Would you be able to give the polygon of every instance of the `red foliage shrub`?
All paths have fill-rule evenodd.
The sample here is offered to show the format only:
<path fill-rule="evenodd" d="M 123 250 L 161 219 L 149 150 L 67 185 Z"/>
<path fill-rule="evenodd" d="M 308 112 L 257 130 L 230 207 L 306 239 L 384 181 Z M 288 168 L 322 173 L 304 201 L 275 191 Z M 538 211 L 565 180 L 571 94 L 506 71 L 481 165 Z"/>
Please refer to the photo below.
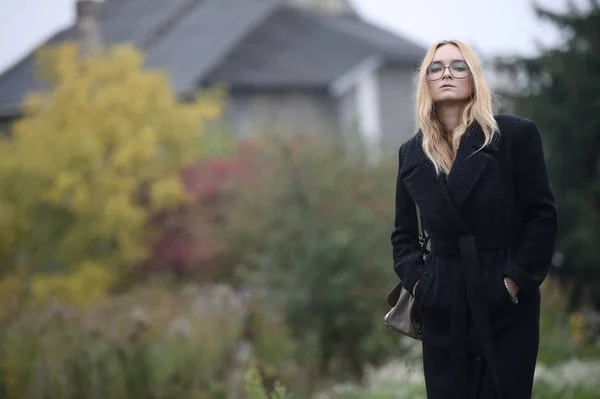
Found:
<path fill-rule="evenodd" d="M 240 190 L 248 184 L 257 184 L 260 179 L 258 160 L 258 143 L 251 141 L 240 141 L 232 153 L 222 157 L 208 159 L 197 162 L 184 168 L 181 173 L 181 179 L 192 201 L 176 211 L 158 215 L 153 219 L 153 226 L 157 228 L 158 234 L 152 246 L 150 256 L 138 266 L 138 271 L 142 273 L 172 272 L 177 275 L 195 275 L 204 280 L 211 280 L 214 276 L 215 259 L 228 248 L 220 228 L 228 221 L 228 211 Z"/>

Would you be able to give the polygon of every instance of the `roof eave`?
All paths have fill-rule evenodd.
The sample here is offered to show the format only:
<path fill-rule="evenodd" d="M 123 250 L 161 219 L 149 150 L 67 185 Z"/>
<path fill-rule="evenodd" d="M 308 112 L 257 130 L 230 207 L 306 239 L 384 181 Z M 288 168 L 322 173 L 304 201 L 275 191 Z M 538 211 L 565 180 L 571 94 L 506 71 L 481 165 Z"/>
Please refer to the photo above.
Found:
<path fill-rule="evenodd" d="M 24 113 L 22 107 L 18 106 L 12 106 L 8 105 L 10 106 L 0 106 L 0 120 L 8 120 L 17 118 L 22 117 Z"/>
<path fill-rule="evenodd" d="M 376 54 L 368 57 L 354 66 L 330 83 L 328 87 L 328 90 L 332 96 L 339 97 L 344 94 L 365 76 L 373 73 L 380 69 L 385 64 L 385 58 L 378 54 Z"/>

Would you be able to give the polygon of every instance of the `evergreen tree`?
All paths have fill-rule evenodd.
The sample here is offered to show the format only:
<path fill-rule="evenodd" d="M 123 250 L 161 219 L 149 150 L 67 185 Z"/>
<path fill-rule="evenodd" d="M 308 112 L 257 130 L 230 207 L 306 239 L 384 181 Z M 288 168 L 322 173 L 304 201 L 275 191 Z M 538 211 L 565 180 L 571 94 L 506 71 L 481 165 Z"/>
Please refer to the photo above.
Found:
<path fill-rule="evenodd" d="M 565 41 L 555 48 L 543 49 L 537 57 L 502 60 L 498 63 L 499 67 L 512 75 L 517 86 L 513 93 L 499 93 L 506 96 L 517 114 L 534 120 L 542 131 L 550 176 L 557 199 L 560 213 L 559 250 L 564 257 L 564 264 L 558 270 L 561 276 L 568 278 L 576 284 L 574 300 L 587 299 L 581 293 L 589 293 L 596 306 L 600 306 L 600 156 L 598 149 L 600 145 L 600 0 L 589 0 L 588 6 L 582 9 L 570 3 L 567 12 L 557 13 L 536 6 L 537 17 L 552 23 L 562 31 Z"/>

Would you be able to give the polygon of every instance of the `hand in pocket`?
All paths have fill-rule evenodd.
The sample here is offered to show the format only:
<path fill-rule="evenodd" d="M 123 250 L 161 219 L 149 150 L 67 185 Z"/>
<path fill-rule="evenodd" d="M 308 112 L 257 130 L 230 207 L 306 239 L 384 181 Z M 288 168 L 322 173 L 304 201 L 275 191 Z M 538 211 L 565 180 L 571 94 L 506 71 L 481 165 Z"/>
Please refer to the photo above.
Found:
<path fill-rule="evenodd" d="M 416 293 L 417 287 L 419 283 L 420 279 L 418 280 L 417 280 L 413 286 L 412 293 L 413 297 L 416 297 Z"/>
<path fill-rule="evenodd" d="M 519 286 L 509 277 L 504 277 L 504 280 L 505 286 L 509 293 L 512 298 L 513 302 L 517 303 L 518 299 Z"/>

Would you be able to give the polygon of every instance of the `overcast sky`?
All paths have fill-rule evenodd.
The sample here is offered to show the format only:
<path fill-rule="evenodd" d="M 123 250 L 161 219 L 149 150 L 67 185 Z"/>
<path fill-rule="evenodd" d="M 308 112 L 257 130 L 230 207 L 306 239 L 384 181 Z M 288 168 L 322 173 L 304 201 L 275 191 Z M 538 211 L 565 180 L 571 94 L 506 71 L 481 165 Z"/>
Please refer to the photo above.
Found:
<path fill-rule="evenodd" d="M 440 39 L 453 38 L 463 40 L 472 46 L 481 56 L 514 53 L 531 54 L 536 52 L 536 41 L 548 45 L 556 43 L 560 38 L 557 32 L 551 26 L 536 19 L 529 0 L 351 0 L 366 19 L 426 46 Z M 4 70 L 34 48 L 55 31 L 72 23 L 74 19 L 74 0 L 0 0 L 0 71 Z M 566 0 L 536 0 L 539 4 L 554 10 L 565 9 Z M 576 0 L 576 4 L 585 4 L 586 0 Z"/>

